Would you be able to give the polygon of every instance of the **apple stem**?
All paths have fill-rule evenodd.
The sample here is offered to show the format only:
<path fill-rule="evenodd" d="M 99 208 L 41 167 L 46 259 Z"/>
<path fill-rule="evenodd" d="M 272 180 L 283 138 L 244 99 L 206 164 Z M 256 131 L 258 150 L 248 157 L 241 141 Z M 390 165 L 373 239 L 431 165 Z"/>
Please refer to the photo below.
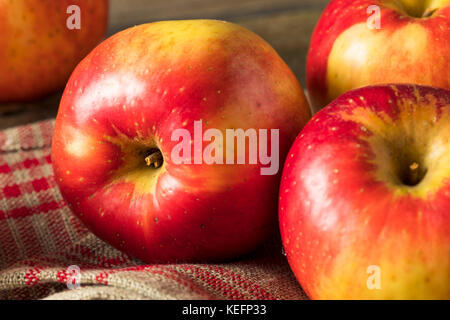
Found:
<path fill-rule="evenodd" d="M 419 181 L 418 182 L 419 176 L 419 165 L 417 162 L 413 162 L 409 167 L 410 171 L 409 179 L 410 181 L 410 185 L 416 185 Z"/>
<path fill-rule="evenodd" d="M 437 9 L 433 9 L 425 11 L 422 17 L 423 18 L 428 18 L 432 16 Z"/>
<path fill-rule="evenodd" d="M 163 158 L 162 154 L 160 150 L 157 150 L 145 158 L 146 165 L 148 166 L 152 166 L 155 168 L 160 168 L 163 162 Z"/>

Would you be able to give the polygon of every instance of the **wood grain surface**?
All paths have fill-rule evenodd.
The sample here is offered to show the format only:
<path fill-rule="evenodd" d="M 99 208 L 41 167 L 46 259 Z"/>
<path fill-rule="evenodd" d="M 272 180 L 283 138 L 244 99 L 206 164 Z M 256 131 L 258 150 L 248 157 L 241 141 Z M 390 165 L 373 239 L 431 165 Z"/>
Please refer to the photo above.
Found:
<path fill-rule="evenodd" d="M 272 45 L 291 68 L 304 87 L 305 84 L 305 69 L 306 55 L 311 34 L 317 21 L 328 2 L 327 0 L 110 0 L 110 17 L 108 34 L 111 35 L 119 31 L 132 26 L 153 21 L 187 19 L 219 19 L 234 22 L 250 29 L 262 37 Z M 61 91 L 39 101 L 24 103 L 0 104 L 0 129 L 56 117 Z"/>

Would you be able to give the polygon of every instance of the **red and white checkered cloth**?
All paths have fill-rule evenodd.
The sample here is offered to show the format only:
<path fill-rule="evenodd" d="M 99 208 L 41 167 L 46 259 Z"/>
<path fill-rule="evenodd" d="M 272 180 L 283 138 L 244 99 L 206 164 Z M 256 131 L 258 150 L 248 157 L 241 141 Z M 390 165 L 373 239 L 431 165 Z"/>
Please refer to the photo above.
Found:
<path fill-rule="evenodd" d="M 38 299 L 42 298 L 59 299 L 307 299 L 289 268 L 278 241 L 270 241 L 258 251 L 243 260 L 225 264 L 190 264 L 146 265 L 114 249 L 90 233 L 71 212 L 62 197 L 55 182 L 51 165 L 51 142 L 54 125 L 53 119 L 0 132 L 0 299 Z M 80 288 L 73 290 L 68 288 L 67 282 L 72 283 L 69 266 L 77 266 L 80 270 Z"/>

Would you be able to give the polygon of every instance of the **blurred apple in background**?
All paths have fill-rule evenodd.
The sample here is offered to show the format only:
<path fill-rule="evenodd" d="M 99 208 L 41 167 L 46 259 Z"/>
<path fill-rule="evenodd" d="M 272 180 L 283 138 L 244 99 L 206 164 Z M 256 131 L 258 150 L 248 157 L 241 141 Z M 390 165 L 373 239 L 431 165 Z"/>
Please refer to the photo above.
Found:
<path fill-rule="evenodd" d="M 0 0 L 0 102 L 17 102 L 33 100 L 44 96 L 63 87 L 74 68 L 93 48 L 106 35 L 108 15 L 108 0 Z M 74 6 L 78 6 L 80 14 L 80 29 L 69 29 L 67 21 L 72 28 L 75 21 L 70 18 L 77 11 L 69 10 Z"/>
<path fill-rule="evenodd" d="M 290 266 L 307 294 L 313 299 L 450 299 L 450 90 L 408 85 L 393 85 L 361 88 L 344 94 L 314 116 L 302 131 L 290 151 L 285 164 L 280 190 L 279 215 L 282 239 Z"/>
<path fill-rule="evenodd" d="M 413 83 L 450 89 L 450 0 L 333 0 L 324 11 L 312 36 L 307 61 L 307 86 L 313 110 L 317 111 L 346 91 L 368 85 L 387 83 Z"/>
<path fill-rule="evenodd" d="M 194 129 L 194 121 L 202 121 L 204 131 L 211 129 L 225 136 L 227 129 L 268 130 L 268 141 L 259 140 L 259 151 L 266 142 L 270 154 L 279 147 L 280 168 L 293 141 L 311 114 L 302 89 L 292 72 L 270 45 L 253 33 L 234 24 L 210 20 L 160 22 L 138 26 L 121 32 L 104 41 L 77 66 L 66 87 L 57 117 L 52 147 L 52 156 L 55 175 L 63 195 L 74 211 L 94 233 L 116 247 L 147 262 L 222 260 L 248 253 L 259 245 L 276 227 L 278 188 L 281 174 L 277 166 L 271 175 L 262 175 L 262 164 L 249 164 L 250 151 L 245 149 L 245 164 L 195 164 L 196 153 L 206 151 L 195 140 L 203 136 Z M 190 165 L 172 160 L 172 152 L 179 143 L 179 137 L 174 140 L 172 134 L 182 129 L 190 135 L 188 143 Z M 236 156 L 237 146 L 210 137 L 218 155 L 230 149 Z M 272 139 L 271 130 L 279 130 L 279 141 Z"/>

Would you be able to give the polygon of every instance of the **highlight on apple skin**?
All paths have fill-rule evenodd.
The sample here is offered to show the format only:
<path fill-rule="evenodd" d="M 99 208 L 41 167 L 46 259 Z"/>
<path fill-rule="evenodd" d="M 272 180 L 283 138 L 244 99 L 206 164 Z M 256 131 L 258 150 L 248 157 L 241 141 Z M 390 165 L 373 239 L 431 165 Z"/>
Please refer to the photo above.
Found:
<path fill-rule="evenodd" d="M 276 227 L 278 189 L 282 165 L 290 146 L 310 116 L 310 110 L 298 80 L 274 50 L 257 35 L 235 24 L 211 20 L 159 22 L 137 26 L 121 32 L 104 41 L 80 63 L 70 78 L 62 98 L 56 122 L 52 148 L 52 159 L 56 179 L 63 196 L 80 219 L 98 236 L 117 248 L 146 262 L 209 261 L 229 259 L 248 253 L 262 243 Z M 261 175 L 261 164 L 228 165 L 224 164 L 175 164 L 170 155 L 178 141 L 172 141 L 172 134 L 178 129 L 187 129 L 194 137 L 194 123 L 199 121 L 205 129 L 213 128 L 221 132 L 231 128 L 263 130 L 279 130 L 280 171 L 274 175 Z M 225 153 L 225 149 L 236 147 L 215 143 L 219 154 Z M 192 155 L 196 153 L 192 142 Z"/>
<path fill-rule="evenodd" d="M 23 102 L 41 98 L 59 89 L 63 88 L 71 73 L 79 62 L 102 40 L 106 33 L 108 18 L 108 0 L 41 0 L 37 1 L 21 0 L 0 0 L 0 102 Z M 77 29 L 68 29 L 68 19 L 71 23 L 71 12 L 79 14 Z M 79 12 L 70 10 L 76 6 Z"/>
<path fill-rule="evenodd" d="M 288 154 L 281 181 L 279 204 L 279 217 L 282 239 L 289 264 L 306 293 L 313 299 L 450 299 L 450 90 L 414 85 L 383 85 L 361 88 L 344 94 L 314 116 L 303 129 Z"/>
<path fill-rule="evenodd" d="M 307 58 L 307 86 L 312 108 L 316 112 L 345 92 L 364 86 L 389 83 L 412 83 L 450 89 L 450 78 L 448 74 L 450 67 L 450 0 L 332 0 L 323 13 L 313 33 Z"/>

